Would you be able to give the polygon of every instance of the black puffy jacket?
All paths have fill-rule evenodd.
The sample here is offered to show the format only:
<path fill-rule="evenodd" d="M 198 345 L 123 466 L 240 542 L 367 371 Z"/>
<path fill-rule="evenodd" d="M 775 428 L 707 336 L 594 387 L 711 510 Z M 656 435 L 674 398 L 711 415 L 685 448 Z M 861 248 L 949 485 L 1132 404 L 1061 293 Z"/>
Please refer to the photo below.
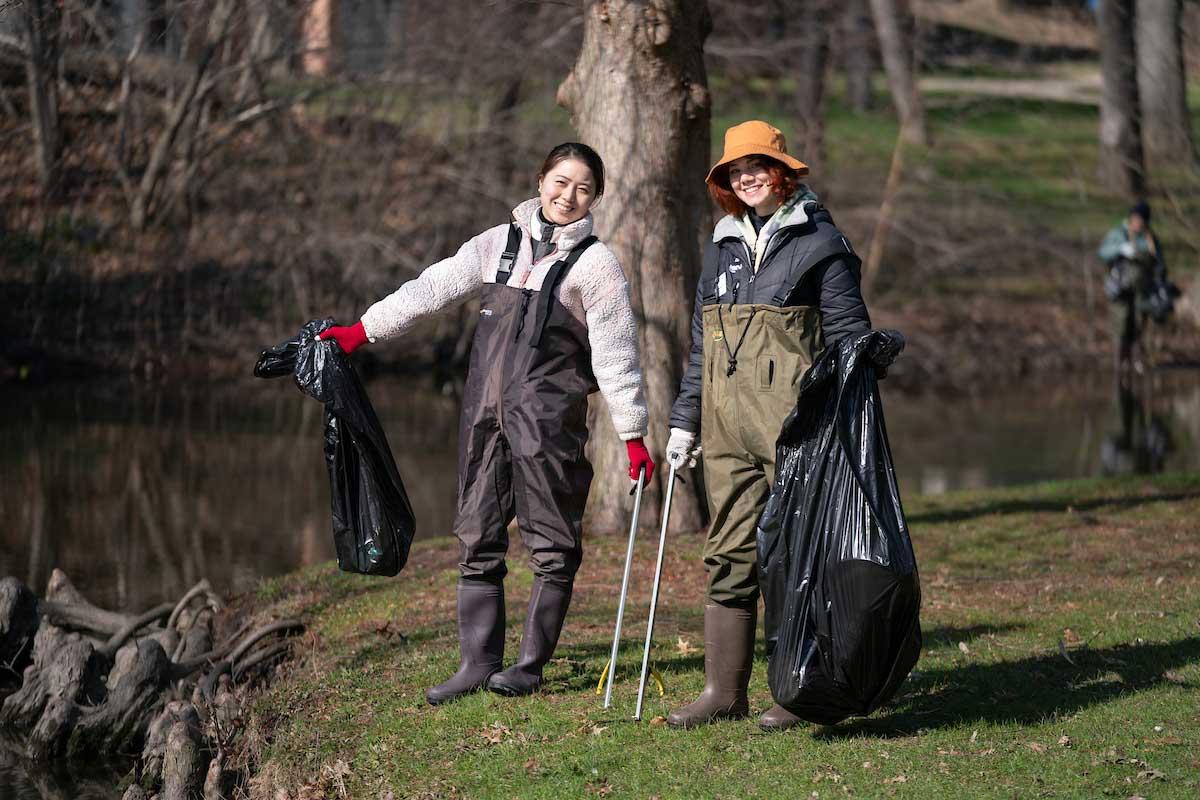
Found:
<path fill-rule="evenodd" d="M 865 332 L 872 327 L 860 288 L 860 262 L 847 239 L 834 224 L 831 215 L 813 198 L 790 202 L 763 227 L 759 235 L 769 237 L 757 272 L 752 268 L 753 256 L 736 219 L 728 215 L 718 223 L 706 250 L 694 306 L 690 359 L 670 415 L 670 426 L 698 433 L 701 416 L 701 385 L 703 342 L 702 307 L 715 303 L 764 304 L 779 306 L 818 306 L 821 316 L 823 346 L 832 344 L 847 335 Z"/>

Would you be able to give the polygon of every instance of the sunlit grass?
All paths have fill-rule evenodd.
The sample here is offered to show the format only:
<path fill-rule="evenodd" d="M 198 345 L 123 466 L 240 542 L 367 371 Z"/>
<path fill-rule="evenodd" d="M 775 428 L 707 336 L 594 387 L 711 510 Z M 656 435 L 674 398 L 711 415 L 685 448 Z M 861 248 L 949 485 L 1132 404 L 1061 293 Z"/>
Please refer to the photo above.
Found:
<path fill-rule="evenodd" d="M 768 736 L 747 720 L 686 732 L 668 729 L 655 719 L 702 687 L 700 536 L 676 537 L 668 556 L 654 659 L 666 682 L 665 697 L 649 696 L 645 722 L 631 721 L 655 537 L 641 537 L 614 709 L 605 712 L 594 689 L 607 657 L 624 545 L 620 537 L 592 537 L 558 658 L 548 668 L 546 693 L 512 700 L 483 693 L 441 708 L 424 705 L 422 690 L 452 672 L 458 661 L 453 619 L 456 546 L 446 539 L 421 542 L 407 570 L 395 580 L 342 579 L 328 567 L 279 581 L 271 593 L 292 612 L 309 611 L 315 636 L 311 651 L 255 709 L 274 729 L 268 757 L 294 784 L 327 782 L 339 772 L 352 796 L 571 797 L 587 796 L 678 797 L 880 796 L 917 797 L 1193 797 L 1200 789 L 1200 529 L 1200 475 L 1059 483 L 911 499 L 908 510 L 923 580 L 925 649 L 920 664 L 891 706 L 865 720 Z M 528 580 L 509 581 L 509 658 L 516 652 Z M 761 712 L 770 703 L 761 648 L 751 686 L 753 706 Z M 514 577 L 529 577 L 520 551 L 513 553 Z"/>

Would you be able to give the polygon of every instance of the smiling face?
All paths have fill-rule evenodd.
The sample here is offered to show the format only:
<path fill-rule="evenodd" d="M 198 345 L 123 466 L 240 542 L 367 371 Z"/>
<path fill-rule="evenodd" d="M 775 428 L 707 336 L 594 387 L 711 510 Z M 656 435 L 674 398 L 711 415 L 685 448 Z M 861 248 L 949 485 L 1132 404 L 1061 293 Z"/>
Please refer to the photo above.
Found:
<path fill-rule="evenodd" d="M 738 199 L 747 206 L 751 207 L 761 216 L 766 216 L 774 212 L 781 203 L 774 191 L 774 179 L 768 170 L 769 163 L 764 157 L 751 155 L 734 160 L 729 164 L 728 173 L 730 187 Z"/>
<path fill-rule="evenodd" d="M 542 213 L 546 220 L 557 225 L 567 225 L 583 218 L 596 201 L 596 182 L 592 171 L 581 159 L 567 158 L 557 163 L 545 174 L 539 178 L 538 187 Z"/>

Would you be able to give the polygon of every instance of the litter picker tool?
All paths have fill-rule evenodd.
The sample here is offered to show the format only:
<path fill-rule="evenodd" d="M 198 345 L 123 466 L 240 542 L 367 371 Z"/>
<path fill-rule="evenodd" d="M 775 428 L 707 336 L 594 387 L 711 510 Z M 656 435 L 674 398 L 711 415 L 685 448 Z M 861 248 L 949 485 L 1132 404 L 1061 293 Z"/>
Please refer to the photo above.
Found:
<path fill-rule="evenodd" d="M 673 494 L 676 478 L 676 466 L 671 464 L 666 494 L 663 506 L 658 552 L 648 620 L 636 709 L 634 720 L 641 720 L 644 696 L 649 668 L 649 659 L 653 636 L 655 617 L 665 551 L 666 537 Z"/>
<path fill-rule="evenodd" d="M 630 576 L 641 503 L 645 482 L 646 470 L 644 464 L 640 469 L 635 491 L 635 499 L 631 522 L 623 577 L 610 659 L 605 669 L 607 677 L 603 708 L 608 709 L 611 703 L 614 676 L 616 669 L 622 624 Z"/>

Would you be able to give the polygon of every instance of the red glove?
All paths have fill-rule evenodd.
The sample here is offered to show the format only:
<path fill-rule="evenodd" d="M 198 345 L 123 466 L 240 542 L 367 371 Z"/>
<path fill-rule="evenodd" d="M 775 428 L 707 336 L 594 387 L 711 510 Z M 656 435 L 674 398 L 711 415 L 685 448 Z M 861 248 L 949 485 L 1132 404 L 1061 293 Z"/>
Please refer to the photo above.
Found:
<path fill-rule="evenodd" d="M 637 438 L 626 442 L 628 456 L 630 464 L 629 475 L 630 479 L 636 482 L 640 471 L 644 465 L 646 471 L 644 483 L 648 484 L 653 474 L 655 465 L 651 458 L 642 438 Z"/>
<path fill-rule="evenodd" d="M 335 340 L 344 352 L 348 355 L 352 353 L 357 349 L 369 341 L 363 325 L 360 320 L 355 325 L 346 327 L 338 326 L 332 326 L 319 334 L 318 339 L 323 340 L 331 339 Z"/>

